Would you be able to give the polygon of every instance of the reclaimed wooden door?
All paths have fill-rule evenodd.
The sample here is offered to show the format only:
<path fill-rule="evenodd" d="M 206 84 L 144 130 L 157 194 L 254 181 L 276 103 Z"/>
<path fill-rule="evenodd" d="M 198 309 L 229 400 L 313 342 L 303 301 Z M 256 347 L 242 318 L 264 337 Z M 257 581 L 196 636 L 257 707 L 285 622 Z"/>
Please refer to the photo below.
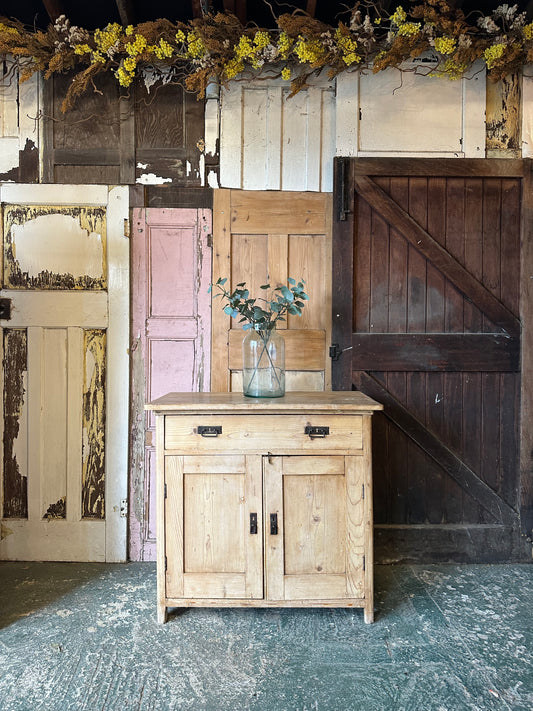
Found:
<path fill-rule="evenodd" d="M 126 500 L 128 380 L 128 274 L 129 246 L 123 230 L 128 211 L 127 190 L 90 186 L 64 186 L 60 192 L 48 185 L 3 185 L 0 190 L 3 212 L 3 250 L 1 330 L 3 399 L 1 411 L 2 441 L 0 558 L 14 560 L 50 560 L 109 561 L 126 559 L 126 520 L 121 514 L 121 502 Z"/>
<path fill-rule="evenodd" d="M 337 159 L 335 188 L 333 334 L 336 350 L 333 371 L 333 389 L 360 389 L 386 406 L 374 423 L 374 507 L 377 556 L 382 560 L 506 560 L 521 556 L 519 523 L 521 368 L 520 278 L 522 181 L 530 168 L 521 161 Z"/>
<path fill-rule="evenodd" d="M 280 324 L 285 340 L 286 368 L 286 390 L 330 390 L 330 363 L 327 355 L 331 328 L 330 308 L 331 300 L 331 195 L 305 192 L 247 191 L 221 189 L 214 192 L 213 253 L 213 279 L 228 277 L 226 288 L 232 290 L 239 282 L 246 282 L 251 294 L 261 295 L 259 287 L 264 284 L 285 284 L 288 277 L 305 280 L 309 299 L 301 316 L 289 316 L 287 322 Z M 214 299 L 212 313 L 212 365 L 211 388 L 214 392 L 242 390 L 242 325 L 222 312 L 220 299 Z"/>
<path fill-rule="evenodd" d="M 132 337 L 131 341 L 132 365 L 132 394 L 130 448 L 130 560 L 155 560 L 156 499 L 155 494 L 155 419 L 152 413 L 145 413 L 144 404 L 169 392 L 209 391 L 210 353 L 210 299 L 208 289 L 211 278 L 211 249 L 208 244 L 211 233 L 211 211 L 206 209 L 133 209 L 132 262 Z"/>

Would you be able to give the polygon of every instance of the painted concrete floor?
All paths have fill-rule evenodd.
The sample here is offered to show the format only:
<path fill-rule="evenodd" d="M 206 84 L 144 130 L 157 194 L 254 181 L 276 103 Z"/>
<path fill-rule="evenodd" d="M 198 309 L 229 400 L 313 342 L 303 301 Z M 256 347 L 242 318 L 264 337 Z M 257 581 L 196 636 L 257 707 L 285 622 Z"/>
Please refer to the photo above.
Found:
<path fill-rule="evenodd" d="M 121 565 L 46 563 L 0 563 L 0 711 L 188 711 L 533 711 L 533 565 L 492 566 L 421 565 L 379 566 L 376 570 L 376 623 L 365 626 L 361 610 L 193 609 L 173 614 L 163 627 L 155 621 L 155 565 L 141 562 Z"/>

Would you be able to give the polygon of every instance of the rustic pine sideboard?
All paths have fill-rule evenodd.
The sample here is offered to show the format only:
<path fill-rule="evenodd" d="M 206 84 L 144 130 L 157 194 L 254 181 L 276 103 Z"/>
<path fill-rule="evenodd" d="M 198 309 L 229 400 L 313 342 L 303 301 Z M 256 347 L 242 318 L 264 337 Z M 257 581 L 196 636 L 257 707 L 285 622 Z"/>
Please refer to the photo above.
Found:
<path fill-rule="evenodd" d="M 158 620 L 165 623 L 169 607 L 210 606 L 278 606 L 363 607 L 365 623 L 373 622 L 373 570 L 371 436 L 371 415 L 382 406 L 359 392 L 290 392 L 280 399 L 250 399 L 239 393 L 171 393 L 147 405 L 156 415 L 157 498 L 157 548 Z"/>

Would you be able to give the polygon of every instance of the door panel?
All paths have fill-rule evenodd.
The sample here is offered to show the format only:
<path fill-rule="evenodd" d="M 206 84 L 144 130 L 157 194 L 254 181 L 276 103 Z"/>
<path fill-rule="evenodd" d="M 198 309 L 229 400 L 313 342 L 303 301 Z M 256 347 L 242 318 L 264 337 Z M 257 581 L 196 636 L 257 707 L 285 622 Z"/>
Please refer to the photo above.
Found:
<path fill-rule="evenodd" d="M 463 560 L 510 556 L 517 541 L 510 532 L 517 527 L 517 484 L 519 477 L 520 338 L 519 310 L 521 165 L 514 165 L 515 175 L 509 174 L 510 166 L 491 161 L 339 160 L 336 165 L 336 203 L 343 206 L 334 223 L 334 279 L 339 285 L 334 298 L 334 337 L 342 354 L 333 367 L 334 388 L 359 388 L 385 405 L 385 412 L 374 420 L 375 519 L 377 544 L 381 557 Z"/>
<path fill-rule="evenodd" d="M 127 363 L 124 321 L 128 298 L 128 279 L 117 275 L 127 273 L 128 247 L 122 230 L 127 203 L 123 190 L 103 190 L 88 186 L 64 189 L 64 203 L 57 205 L 57 190 L 52 194 L 46 185 L 33 186 L 30 194 L 24 186 L 12 185 L 0 188 L 4 203 L 3 218 L 4 288 L 0 295 L 10 303 L 10 312 L 2 319 L 3 377 L 2 421 L 4 431 L 2 465 L 0 558 L 6 559 L 39 560 L 125 560 L 125 522 L 119 519 L 120 499 L 125 498 L 125 477 L 120 476 L 127 458 L 126 440 L 122 436 L 122 424 L 127 411 Z M 108 326 L 113 322 L 113 333 L 109 342 Z M 111 479 L 105 475 L 109 469 L 116 473 Z M 117 311 L 123 324 L 117 326 Z"/>
<path fill-rule="evenodd" d="M 238 283 L 245 282 L 252 295 L 260 295 L 260 286 L 270 282 L 273 286 L 286 283 L 288 277 L 305 280 L 309 298 L 301 317 L 291 316 L 278 326 L 286 333 L 286 390 L 322 390 L 330 387 L 330 368 L 327 350 L 330 340 L 330 327 L 329 305 L 331 301 L 330 271 L 331 259 L 331 202 L 328 194 L 218 190 L 214 193 L 214 251 L 213 278 L 228 277 L 226 288 L 232 291 Z M 212 367 L 211 388 L 214 392 L 242 389 L 242 325 L 223 313 L 219 298 L 212 305 Z"/>
<path fill-rule="evenodd" d="M 130 559 L 135 560 L 155 560 L 155 419 L 153 413 L 145 413 L 144 404 L 171 391 L 187 392 L 209 390 L 210 336 L 210 298 L 208 288 L 211 278 L 211 250 L 208 246 L 208 236 L 211 231 L 211 212 L 203 209 L 135 209 L 132 252 L 132 380 L 131 479 Z"/>
<path fill-rule="evenodd" d="M 363 561 L 364 532 L 363 517 L 363 486 L 362 457 L 326 456 L 294 456 L 272 457 L 264 457 L 265 504 L 264 515 L 265 524 L 266 594 L 268 600 L 335 599 L 362 597 L 364 592 Z M 270 528 L 271 515 L 277 516 L 277 531 Z M 347 550 L 351 545 L 353 550 L 349 556 Z"/>
<path fill-rule="evenodd" d="M 168 456 L 165 462 L 165 480 L 167 492 L 165 511 L 166 527 L 178 533 L 167 537 L 167 596 L 193 598 L 263 598 L 263 574 L 261 511 L 261 457 L 256 456 Z M 253 534 L 250 529 L 250 513 L 256 513 L 258 530 Z"/>

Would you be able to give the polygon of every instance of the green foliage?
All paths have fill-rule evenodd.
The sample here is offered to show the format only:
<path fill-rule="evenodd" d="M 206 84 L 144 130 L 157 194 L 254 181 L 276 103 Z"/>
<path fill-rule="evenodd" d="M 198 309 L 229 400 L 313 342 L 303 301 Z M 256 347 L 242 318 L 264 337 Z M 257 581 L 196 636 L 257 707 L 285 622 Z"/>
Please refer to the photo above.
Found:
<path fill-rule="evenodd" d="M 243 324 L 244 331 L 255 327 L 262 331 L 269 331 L 273 329 L 278 321 L 286 321 L 285 314 L 300 315 L 309 297 L 304 290 L 305 280 L 296 281 L 293 277 L 288 279 L 288 285 L 277 286 L 272 290 L 271 299 L 251 297 L 245 282 L 237 284 L 233 292 L 229 292 L 225 287 L 228 278 L 219 278 L 215 283 L 210 285 L 208 292 L 213 294 L 213 298 L 221 297 L 224 303 L 223 308 L 224 313 L 234 318 L 242 317 L 238 321 Z M 260 285 L 260 290 L 267 291 L 271 289 L 270 284 Z M 218 293 L 213 293 L 215 288 L 218 289 Z"/>

